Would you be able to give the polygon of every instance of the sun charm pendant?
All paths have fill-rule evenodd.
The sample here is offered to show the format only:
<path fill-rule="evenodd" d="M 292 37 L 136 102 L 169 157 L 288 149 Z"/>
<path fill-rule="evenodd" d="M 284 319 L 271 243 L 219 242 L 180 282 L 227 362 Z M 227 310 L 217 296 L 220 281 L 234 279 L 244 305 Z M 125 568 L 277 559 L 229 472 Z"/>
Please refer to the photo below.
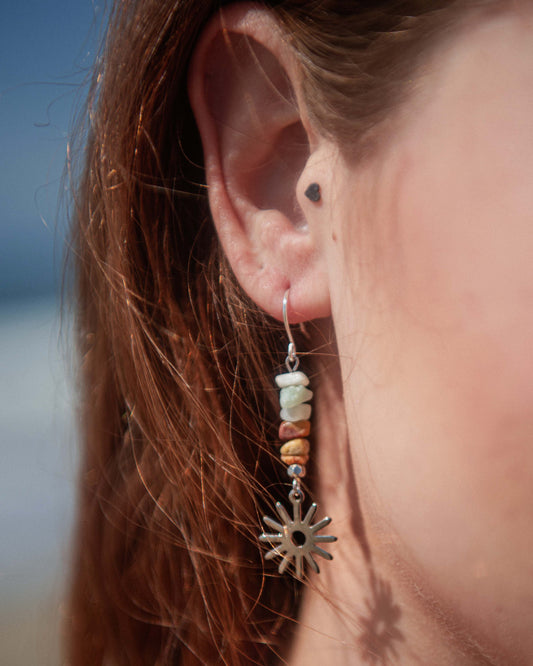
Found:
<path fill-rule="evenodd" d="M 269 543 L 274 546 L 265 556 L 266 561 L 278 556 L 282 558 L 278 568 L 280 575 L 286 571 L 292 560 L 294 560 L 295 574 L 298 579 L 302 577 L 304 569 L 304 559 L 316 574 L 320 572 L 319 567 L 313 556 L 315 554 L 327 560 L 332 560 L 333 556 L 316 544 L 322 543 L 331 543 L 337 541 L 337 536 L 320 535 L 316 534 L 331 522 L 331 518 L 327 517 L 312 526 L 311 522 L 317 510 L 317 504 L 313 503 L 308 510 L 303 521 L 301 514 L 304 496 L 302 490 L 291 490 L 289 498 L 293 506 L 293 518 L 291 519 L 287 511 L 280 502 L 276 502 L 276 510 L 282 522 L 280 523 L 269 517 L 263 517 L 264 524 L 278 532 L 273 534 L 262 533 L 259 537 L 260 541 Z"/>

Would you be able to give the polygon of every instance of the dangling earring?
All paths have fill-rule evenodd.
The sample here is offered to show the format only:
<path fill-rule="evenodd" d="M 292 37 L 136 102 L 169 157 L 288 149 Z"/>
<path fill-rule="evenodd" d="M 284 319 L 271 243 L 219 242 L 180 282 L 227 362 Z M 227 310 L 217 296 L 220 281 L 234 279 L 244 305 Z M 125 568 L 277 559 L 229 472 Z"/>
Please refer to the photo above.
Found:
<path fill-rule="evenodd" d="M 285 362 L 288 372 L 276 376 L 275 381 L 280 390 L 280 401 L 282 422 L 279 429 L 279 439 L 285 442 L 280 449 L 282 462 L 288 465 L 287 473 L 292 480 L 292 488 L 289 494 L 289 499 L 292 505 L 292 518 L 280 502 L 276 502 L 276 510 L 281 522 L 269 517 L 263 517 L 264 523 L 276 532 L 271 534 L 262 533 L 258 539 L 273 546 L 265 555 L 266 561 L 280 556 L 279 573 L 284 573 L 294 559 L 295 575 L 299 580 L 304 572 L 304 559 L 315 572 L 319 574 L 319 566 L 312 555 L 317 555 L 328 560 L 334 559 L 330 553 L 321 548 L 318 544 L 335 542 L 338 537 L 317 534 L 332 521 L 328 516 L 315 524 L 310 524 L 318 508 L 316 503 L 312 503 L 302 520 L 302 506 L 305 496 L 299 481 L 305 476 L 310 447 L 307 438 L 310 431 L 310 417 L 312 409 L 308 402 L 314 394 L 308 389 L 309 379 L 305 374 L 298 370 L 299 362 L 294 341 L 288 321 L 288 310 L 289 289 L 283 297 L 283 316 L 285 327 L 289 341 L 287 358 Z"/>

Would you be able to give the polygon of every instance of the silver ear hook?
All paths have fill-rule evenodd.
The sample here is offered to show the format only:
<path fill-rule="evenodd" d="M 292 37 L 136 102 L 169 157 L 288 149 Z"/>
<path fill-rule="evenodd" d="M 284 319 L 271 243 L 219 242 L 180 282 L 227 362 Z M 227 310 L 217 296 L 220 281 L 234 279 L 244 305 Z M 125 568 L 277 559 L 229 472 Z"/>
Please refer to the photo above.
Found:
<path fill-rule="evenodd" d="M 297 355 L 296 346 L 293 338 L 288 319 L 288 311 L 289 289 L 287 289 L 283 298 L 283 319 L 286 332 L 289 340 L 288 349 L 288 354 L 285 361 L 285 364 L 290 373 L 296 371 L 299 365 L 299 359 Z"/>

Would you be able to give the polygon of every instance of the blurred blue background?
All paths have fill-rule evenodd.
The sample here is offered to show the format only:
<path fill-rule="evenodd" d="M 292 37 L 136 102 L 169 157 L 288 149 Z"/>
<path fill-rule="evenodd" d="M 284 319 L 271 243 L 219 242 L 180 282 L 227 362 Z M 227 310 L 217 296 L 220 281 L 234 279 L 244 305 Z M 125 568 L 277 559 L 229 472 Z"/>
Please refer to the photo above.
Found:
<path fill-rule="evenodd" d="M 60 316 L 59 300 L 66 229 L 65 210 L 57 205 L 65 195 L 62 178 L 74 107 L 80 103 L 100 32 L 103 7 L 94 0 L 1 0 L 0 41 L 0 569 L 0 664 L 8 666 L 61 664 L 59 641 L 75 493 L 77 450 L 75 423 L 72 413 L 75 401 L 68 341 L 69 315 Z"/>

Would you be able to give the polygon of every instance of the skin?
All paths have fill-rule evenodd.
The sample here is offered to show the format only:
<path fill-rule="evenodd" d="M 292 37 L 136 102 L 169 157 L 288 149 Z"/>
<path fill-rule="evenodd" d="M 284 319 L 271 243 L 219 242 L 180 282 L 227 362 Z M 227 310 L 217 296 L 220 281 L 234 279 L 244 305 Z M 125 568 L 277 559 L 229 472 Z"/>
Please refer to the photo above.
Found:
<path fill-rule="evenodd" d="M 296 90 L 301 123 L 310 139 L 308 162 L 284 160 L 298 172 L 296 198 L 306 224 L 254 205 L 248 186 L 230 187 L 239 180 L 237 152 L 245 134 L 254 141 L 251 124 L 232 138 L 225 118 L 206 120 L 201 91 L 196 88 L 195 75 L 205 80 L 199 63 L 191 78 L 191 95 L 204 142 L 213 216 L 228 255 L 244 288 L 269 313 L 278 318 L 284 290 L 291 286 L 292 322 L 323 317 L 329 310 L 340 361 L 340 375 L 329 364 L 315 393 L 320 503 L 335 520 L 330 531 L 339 537 L 333 564 L 324 563 L 321 577 L 311 577 L 289 663 L 296 666 L 327 659 L 337 664 L 480 664 L 523 665 L 533 663 L 533 362 L 533 188 L 533 20 L 531 9 L 514 9 L 470 22 L 437 47 L 416 77 L 415 92 L 395 116 L 377 153 L 361 165 L 345 156 L 309 125 L 290 58 L 280 45 L 279 58 Z M 276 32 L 268 22 L 244 19 L 228 12 L 226 21 L 276 52 Z M 320 182 L 323 200 L 317 205 L 303 195 L 310 182 Z M 267 118 L 255 140 L 264 148 L 269 139 Z M 270 269 L 267 291 L 255 287 Z M 232 154 L 233 164 L 226 167 L 223 154 Z M 253 155 L 251 143 L 241 150 Z"/>
<path fill-rule="evenodd" d="M 420 92 L 404 108 L 392 139 L 369 165 L 353 167 L 338 155 L 331 159 L 337 166 L 328 187 L 333 197 L 329 218 L 337 241 L 323 240 L 328 256 L 333 316 L 342 369 L 346 416 L 363 509 L 375 557 L 402 582 L 399 593 L 424 610 L 427 605 L 415 592 L 418 588 L 433 605 L 432 611 L 453 631 L 465 632 L 493 661 L 522 664 L 533 661 L 533 520 L 533 306 L 533 44 L 532 18 L 509 13 L 471 27 L 440 49 L 422 75 Z M 371 267 L 361 259 L 372 255 Z"/>

